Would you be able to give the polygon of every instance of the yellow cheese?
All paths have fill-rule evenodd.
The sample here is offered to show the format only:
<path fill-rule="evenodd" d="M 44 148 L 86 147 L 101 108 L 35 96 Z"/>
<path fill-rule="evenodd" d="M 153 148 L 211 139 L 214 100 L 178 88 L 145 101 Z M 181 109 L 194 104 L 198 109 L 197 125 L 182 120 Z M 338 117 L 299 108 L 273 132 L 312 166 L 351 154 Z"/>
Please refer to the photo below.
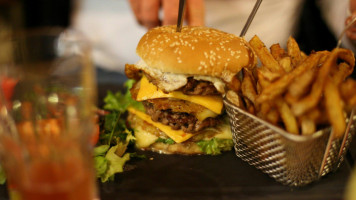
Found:
<path fill-rule="evenodd" d="M 231 128 L 229 124 L 223 123 L 223 125 L 222 123 L 220 127 L 219 125 L 219 134 L 215 135 L 215 138 L 224 139 L 232 139 L 232 137 Z"/>
<path fill-rule="evenodd" d="M 177 143 L 179 143 L 183 142 L 187 140 L 193 136 L 193 134 L 187 133 L 181 130 L 174 130 L 169 126 L 156 122 L 152 121 L 150 116 L 144 113 L 133 108 L 130 107 L 129 106 L 128 111 L 134 114 L 143 120 L 152 125 L 156 127 L 162 131 L 168 136 L 172 139 Z"/>
<path fill-rule="evenodd" d="M 212 117 L 213 118 L 217 116 L 217 114 L 208 109 L 205 109 L 201 112 L 199 112 L 195 114 L 196 118 L 200 121 L 202 121 L 209 117 Z"/>
<path fill-rule="evenodd" d="M 218 114 L 221 114 L 223 106 L 223 102 L 222 97 L 218 96 L 210 96 L 190 95 L 186 95 L 179 91 L 174 91 L 169 93 L 165 93 L 147 80 L 148 79 L 144 76 L 143 76 L 140 83 L 140 89 L 137 96 L 137 101 L 142 101 L 150 99 L 161 98 L 174 98 L 189 101 L 203 106 Z"/>
<path fill-rule="evenodd" d="M 141 127 L 135 127 L 135 133 L 136 139 L 135 144 L 137 148 L 144 148 L 148 147 L 155 142 L 158 138 L 157 136 L 146 131 Z"/>

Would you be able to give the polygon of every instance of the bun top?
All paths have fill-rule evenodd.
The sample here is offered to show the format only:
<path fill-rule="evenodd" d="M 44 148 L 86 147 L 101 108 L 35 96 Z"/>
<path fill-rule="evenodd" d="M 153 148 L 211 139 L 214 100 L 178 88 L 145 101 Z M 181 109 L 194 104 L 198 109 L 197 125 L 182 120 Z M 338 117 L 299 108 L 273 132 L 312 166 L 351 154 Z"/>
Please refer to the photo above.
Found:
<path fill-rule="evenodd" d="M 176 32 L 176 26 L 163 26 L 149 30 L 141 39 L 137 47 L 136 52 L 149 67 L 157 69 L 166 72 L 181 74 L 204 75 L 219 77 L 227 80 L 237 73 L 244 67 L 252 67 L 256 65 L 257 59 L 254 53 L 249 47 L 248 43 L 244 39 L 231 34 L 207 27 L 193 26 L 183 26 L 181 32 Z"/>

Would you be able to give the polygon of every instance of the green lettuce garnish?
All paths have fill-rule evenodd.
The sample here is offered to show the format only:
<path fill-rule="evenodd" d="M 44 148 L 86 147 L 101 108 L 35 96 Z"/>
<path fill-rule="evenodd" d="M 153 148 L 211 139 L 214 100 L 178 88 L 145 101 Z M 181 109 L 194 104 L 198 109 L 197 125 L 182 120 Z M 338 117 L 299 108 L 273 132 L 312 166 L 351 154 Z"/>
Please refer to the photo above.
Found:
<path fill-rule="evenodd" d="M 232 149 L 233 145 L 233 141 L 230 139 L 224 139 L 214 138 L 210 140 L 201 140 L 197 142 L 197 144 L 201 149 L 203 152 L 209 155 L 217 155 L 222 153 L 222 151 L 229 151 Z"/>
<path fill-rule="evenodd" d="M 159 138 L 155 141 L 158 142 L 160 142 L 166 144 L 174 144 L 175 142 L 173 139 L 169 138 L 165 139 L 163 138 Z"/>
<path fill-rule="evenodd" d="M 135 80 L 129 80 L 125 83 L 126 93 L 122 94 L 121 92 L 113 93 L 109 91 L 104 99 L 104 109 L 110 111 L 110 113 L 106 115 L 103 122 L 99 140 L 97 147 L 94 148 L 94 160 L 97 177 L 103 182 L 114 179 L 114 175 L 117 173 L 123 172 L 123 168 L 126 162 L 130 160 L 130 158 L 141 158 L 144 156 L 140 156 L 135 153 L 128 153 L 127 150 L 129 146 L 133 145 L 136 139 L 133 134 L 133 131 L 126 126 L 126 120 L 124 115 L 128 107 L 133 107 L 143 112 L 144 108 L 141 102 L 138 102 L 132 99 L 130 91 L 129 91 Z"/>
<path fill-rule="evenodd" d="M 2 166 L 0 164 L 0 183 L 1 185 L 5 183 L 6 181 L 6 177 L 5 172 Z"/>

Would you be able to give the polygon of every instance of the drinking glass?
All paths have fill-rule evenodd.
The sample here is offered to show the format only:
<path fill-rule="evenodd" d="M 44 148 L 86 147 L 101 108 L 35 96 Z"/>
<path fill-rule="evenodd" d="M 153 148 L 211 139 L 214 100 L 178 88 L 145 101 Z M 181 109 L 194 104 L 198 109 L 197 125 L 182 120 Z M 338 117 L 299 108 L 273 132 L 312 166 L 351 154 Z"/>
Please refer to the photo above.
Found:
<path fill-rule="evenodd" d="M 31 30 L 0 34 L 0 82 L 1 86 L 0 99 L 0 162 L 5 171 L 11 191 L 18 199 L 84 200 L 95 199 L 98 194 L 92 157 L 93 146 L 89 142 L 95 130 L 95 123 L 94 114 L 96 102 L 96 84 L 94 71 L 90 57 L 90 46 L 81 34 L 73 30 L 66 30 L 59 28 L 42 28 Z"/>

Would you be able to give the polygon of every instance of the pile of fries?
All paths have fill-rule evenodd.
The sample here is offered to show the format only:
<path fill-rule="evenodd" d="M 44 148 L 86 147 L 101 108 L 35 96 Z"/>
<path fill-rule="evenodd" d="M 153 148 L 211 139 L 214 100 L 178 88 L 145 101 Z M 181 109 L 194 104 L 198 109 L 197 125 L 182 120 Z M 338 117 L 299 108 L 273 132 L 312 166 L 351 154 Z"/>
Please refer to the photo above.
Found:
<path fill-rule="evenodd" d="M 279 44 L 273 44 L 269 51 L 262 41 L 256 35 L 248 42 L 258 57 L 262 65 L 253 69 L 244 69 L 239 91 L 228 91 L 227 98 L 235 105 L 271 123 L 284 129 L 288 132 L 294 134 L 308 135 L 316 132 L 316 131 L 331 125 L 333 128 L 334 136 L 338 138 L 343 136 L 346 128 L 346 119 L 351 110 L 356 106 L 356 81 L 347 77 L 352 73 L 355 63 L 355 59 L 352 51 L 346 49 L 338 48 L 331 51 L 324 51 L 312 52 L 309 56 L 300 50 L 299 46 L 293 37 L 288 38 L 287 49 L 283 49 Z"/>

